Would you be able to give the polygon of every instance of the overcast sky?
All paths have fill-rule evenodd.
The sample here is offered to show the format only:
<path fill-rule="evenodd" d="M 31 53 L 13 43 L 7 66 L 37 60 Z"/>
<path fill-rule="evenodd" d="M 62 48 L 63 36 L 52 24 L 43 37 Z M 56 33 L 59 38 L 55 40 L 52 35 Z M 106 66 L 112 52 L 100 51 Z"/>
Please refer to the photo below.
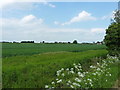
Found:
<path fill-rule="evenodd" d="M 21 2 L 17 3 L 13 2 L 15 3 L 10 3 L 3 6 L 0 12 L 2 11 L 2 15 L 0 15 L 0 28 L 1 26 L 3 30 L 2 34 L 3 36 L 3 41 L 14 41 L 29 40 L 33 40 L 37 42 L 43 41 L 72 41 L 76 39 L 77 41 L 81 42 L 85 42 L 102 41 L 105 35 L 105 30 L 108 26 L 110 23 L 110 18 L 112 18 L 112 12 L 117 9 L 117 2 L 33 2 Z"/>

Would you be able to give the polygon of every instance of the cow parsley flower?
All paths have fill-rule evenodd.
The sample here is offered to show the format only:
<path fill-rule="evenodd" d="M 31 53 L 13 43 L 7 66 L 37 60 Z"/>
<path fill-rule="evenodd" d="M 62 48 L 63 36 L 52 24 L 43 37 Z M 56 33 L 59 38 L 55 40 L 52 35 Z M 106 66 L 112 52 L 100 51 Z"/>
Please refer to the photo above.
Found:
<path fill-rule="evenodd" d="M 78 78 L 75 78 L 75 81 L 80 82 L 82 81 Z"/>
<path fill-rule="evenodd" d="M 78 75 L 82 74 L 80 73 L 82 72 L 78 72 Z"/>
<path fill-rule="evenodd" d="M 50 86 L 46 85 L 45 84 L 45 88 L 48 88 Z"/>
<path fill-rule="evenodd" d="M 65 74 L 64 73 L 60 75 L 62 75 L 64 78 Z"/>
<path fill-rule="evenodd" d="M 80 84 L 76 83 L 73 83 L 74 86 L 76 86 L 80 87 Z"/>
<path fill-rule="evenodd" d="M 63 69 L 65 68 L 61 68 L 61 71 L 65 70 Z"/>
<path fill-rule="evenodd" d="M 73 71 L 73 68 L 71 68 L 71 71 Z"/>
<path fill-rule="evenodd" d="M 62 82 L 62 79 L 59 80 L 59 81 L 56 82 L 58 83 Z"/>
<path fill-rule="evenodd" d="M 69 83 L 71 83 L 70 79 L 68 82 Z"/>
<path fill-rule="evenodd" d="M 68 71 L 69 71 L 69 68 L 65 69 Z"/>
<path fill-rule="evenodd" d="M 75 66 L 77 64 L 74 63 L 73 65 Z"/>
<path fill-rule="evenodd" d="M 108 75 L 111 76 L 111 74 Z"/>
<path fill-rule="evenodd" d="M 73 74 L 74 74 L 74 71 L 69 71 Z"/>
<path fill-rule="evenodd" d="M 72 85 L 69 86 L 72 88 L 74 88 L 74 86 Z"/>
<path fill-rule="evenodd" d="M 55 84 L 55 82 L 52 82 L 52 84 Z"/>

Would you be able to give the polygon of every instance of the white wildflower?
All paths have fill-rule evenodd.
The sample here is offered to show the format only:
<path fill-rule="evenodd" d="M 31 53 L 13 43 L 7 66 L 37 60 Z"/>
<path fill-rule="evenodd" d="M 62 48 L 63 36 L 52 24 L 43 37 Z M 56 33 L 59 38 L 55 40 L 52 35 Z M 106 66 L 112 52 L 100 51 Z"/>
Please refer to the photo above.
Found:
<path fill-rule="evenodd" d="M 88 73 L 87 71 L 86 73 Z"/>
<path fill-rule="evenodd" d="M 97 71 L 101 70 L 99 69 L 101 68 L 97 68 Z"/>
<path fill-rule="evenodd" d="M 77 67 L 81 68 L 83 67 L 79 66 Z"/>
<path fill-rule="evenodd" d="M 74 71 L 69 71 L 73 74 L 74 74 Z"/>
<path fill-rule="evenodd" d="M 64 77 L 65 75 L 63 72 L 62 76 Z"/>
<path fill-rule="evenodd" d="M 56 82 L 58 83 L 62 82 L 62 79 L 59 80 L 59 81 Z"/>
<path fill-rule="evenodd" d="M 73 65 L 75 66 L 77 64 L 74 63 Z"/>
<path fill-rule="evenodd" d="M 56 75 L 59 76 L 61 74 L 57 73 Z"/>
<path fill-rule="evenodd" d="M 78 78 L 75 78 L 75 81 L 80 82 L 82 81 Z"/>
<path fill-rule="evenodd" d="M 91 68 L 93 68 L 92 64 L 90 67 Z"/>
<path fill-rule="evenodd" d="M 77 75 L 81 76 L 79 77 L 84 77 L 84 75 L 82 73 Z"/>
<path fill-rule="evenodd" d="M 82 74 L 80 73 L 82 72 L 78 72 L 78 75 Z"/>
<path fill-rule="evenodd" d="M 94 84 L 91 84 L 91 88 L 93 85 Z"/>
<path fill-rule="evenodd" d="M 73 68 L 71 68 L 71 71 L 73 71 Z"/>
<path fill-rule="evenodd" d="M 76 83 L 73 83 L 74 86 L 76 86 L 80 87 L 80 84 Z"/>
<path fill-rule="evenodd" d="M 48 88 L 50 86 L 46 85 L 45 84 L 45 88 Z"/>
<path fill-rule="evenodd" d="M 65 68 L 61 68 L 62 72 L 64 69 Z"/>
<path fill-rule="evenodd" d="M 93 73 L 93 75 L 96 75 L 96 73 Z"/>
<path fill-rule="evenodd" d="M 68 71 L 69 71 L 69 68 L 65 69 Z"/>
<path fill-rule="evenodd" d="M 108 75 L 111 76 L 111 74 Z"/>
<path fill-rule="evenodd" d="M 90 82 L 92 82 L 92 79 L 89 79 Z"/>
<path fill-rule="evenodd" d="M 55 82 L 52 82 L 52 84 L 55 84 Z"/>
<path fill-rule="evenodd" d="M 68 82 L 69 83 L 71 83 L 70 79 Z"/>
<path fill-rule="evenodd" d="M 97 65 L 101 65 L 98 63 L 97 61 Z"/>
<path fill-rule="evenodd" d="M 72 85 L 69 86 L 72 88 L 74 88 L 74 86 Z"/>
<path fill-rule="evenodd" d="M 79 67 L 75 66 L 76 69 Z"/>

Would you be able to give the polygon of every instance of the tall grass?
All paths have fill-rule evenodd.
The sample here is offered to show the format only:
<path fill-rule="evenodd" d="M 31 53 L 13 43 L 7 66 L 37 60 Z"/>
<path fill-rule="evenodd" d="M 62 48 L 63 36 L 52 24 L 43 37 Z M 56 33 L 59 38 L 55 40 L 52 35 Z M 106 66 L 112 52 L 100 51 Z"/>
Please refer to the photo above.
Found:
<path fill-rule="evenodd" d="M 44 88 L 45 85 L 49 83 L 56 78 L 56 74 L 55 72 L 61 68 L 65 68 L 70 67 L 68 68 L 72 67 L 73 63 L 78 63 L 80 62 L 85 68 L 85 65 L 87 65 L 91 62 L 92 58 L 99 57 L 105 57 L 107 53 L 107 51 L 105 50 L 89 50 L 91 51 L 79 52 L 62 52 L 46 53 L 29 56 L 19 56 L 7 57 L 3 58 L 3 88 L 35 88 L 39 87 L 40 88 Z"/>

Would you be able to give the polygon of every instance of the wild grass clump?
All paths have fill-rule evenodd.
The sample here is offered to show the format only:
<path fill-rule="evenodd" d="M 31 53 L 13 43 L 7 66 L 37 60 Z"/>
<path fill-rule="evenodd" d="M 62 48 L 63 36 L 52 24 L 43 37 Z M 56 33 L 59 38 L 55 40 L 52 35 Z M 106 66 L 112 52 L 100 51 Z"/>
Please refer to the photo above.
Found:
<path fill-rule="evenodd" d="M 92 65 L 88 68 L 90 68 L 89 71 L 84 71 L 81 65 L 81 63 L 77 63 L 77 64 L 74 63 L 72 68 L 62 68 L 56 72 L 56 74 L 57 78 L 50 83 L 52 84 L 46 85 L 45 84 L 45 88 L 111 88 L 114 82 L 117 78 L 118 72 L 120 72 L 120 71 L 116 71 L 118 70 L 116 66 L 119 61 L 120 60 L 116 57 L 114 57 L 107 55 L 109 56 L 105 59 L 101 60 L 101 62 L 97 62 L 96 65 Z"/>

